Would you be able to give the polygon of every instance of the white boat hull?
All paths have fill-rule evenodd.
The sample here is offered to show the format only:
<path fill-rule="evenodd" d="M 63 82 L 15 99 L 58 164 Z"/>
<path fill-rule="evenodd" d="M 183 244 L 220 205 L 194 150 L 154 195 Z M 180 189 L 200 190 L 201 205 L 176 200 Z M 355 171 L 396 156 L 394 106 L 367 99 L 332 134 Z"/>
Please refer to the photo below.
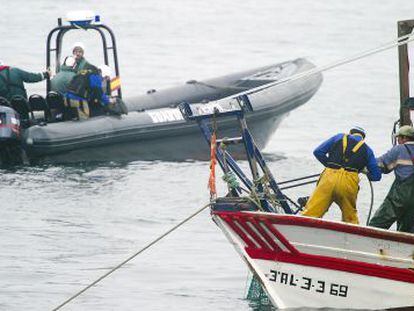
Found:
<path fill-rule="evenodd" d="M 213 218 L 261 282 L 273 304 L 281 309 L 303 307 L 324 308 L 381 309 L 414 306 L 414 235 L 391 232 L 379 229 L 362 227 L 343 223 L 305 217 L 256 212 L 225 212 L 213 211 Z"/>
<path fill-rule="evenodd" d="M 318 308 L 327 307 L 333 308 L 368 309 L 380 309 L 414 305 L 414 293 L 413 285 L 408 283 L 391 281 L 373 277 L 368 278 L 364 276 L 339 271 L 316 268 L 263 260 L 255 260 L 254 263 L 255 270 L 261 273 L 260 278 L 264 281 L 266 289 L 274 304 L 281 308 L 306 307 Z"/>

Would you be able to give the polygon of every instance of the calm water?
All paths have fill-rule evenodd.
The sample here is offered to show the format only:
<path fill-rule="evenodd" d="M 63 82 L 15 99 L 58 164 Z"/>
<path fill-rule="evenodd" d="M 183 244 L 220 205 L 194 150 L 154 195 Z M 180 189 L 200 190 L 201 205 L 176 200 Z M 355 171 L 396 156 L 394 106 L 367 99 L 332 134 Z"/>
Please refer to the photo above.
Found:
<path fill-rule="evenodd" d="M 148 89 L 168 87 L 192 79 L 203 79 L 299 57 L 307 57 L 319 66 L 343 58 L 392 40 L 396 33 L 396 20 L 413 18 L 414 2 L 405 0 L 384 2 L 372 1 L 294 1 L 264 0 L 259 2 L 250 0 L 168 1 L 90 1 L 88 6 L 79 0 L 69 2 L 44 0 L 34 2 L 1 0 L 3 14 L 0 23 L 1 60 L 31 70 L 44 69 L 45 34 L 56 24 L 56 19 L 72 9 L 89 8 L 96 10 L 117 34 L 122 77 L 125 96 L 141 94 Z M 64 166 L 26 167 L 0 171 L 0 310 L 50 310 L 207 202 L 208 164 L 203 162 L 170 163 L 162 162 L 134 162 L 130 163 L 107 163 L 97 166 Z M 252 310 L 244 296 L 248 269 L 209 218 L 209 212 L 205 212 L 67 306 L 64 310 Z M 398 116 L 398 78 L 396 49 L 379 55 L 327 72 L 321 89 L 312 100 L 292 113 L 284 122 L 266 149 L 273 172 L 281 180 L 319 172 L 321 167 L 312 156 L 312 150 L 320 141 L 355 124 L 365 127 L 368 133 L 368 143 L 380 154 L 390 147 L 391 125 Z M 365 222 L 369 206 L 369 186 L 363 179 L 359 199 L 361 220 Z M 392 176 L 375 186 L 375 207 L 380 204 L 392 180 Z M 88 48 L 86 57 L 98 64 L 93 45 L 80 34 Z M 294 197 L 308 193 L 312 187 L 289 193 Z M 30 90 L 40 92 L 43 84 L 32 85 Z M 328 217 L 339 218 L 337 211 L 333 208 Z"/>

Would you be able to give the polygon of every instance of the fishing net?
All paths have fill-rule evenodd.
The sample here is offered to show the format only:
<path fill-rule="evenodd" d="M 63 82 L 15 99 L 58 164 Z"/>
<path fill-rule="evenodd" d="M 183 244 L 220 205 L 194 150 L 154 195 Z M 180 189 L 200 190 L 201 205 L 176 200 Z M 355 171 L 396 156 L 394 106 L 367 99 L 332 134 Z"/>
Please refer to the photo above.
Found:
<path fill-rule="evenodd" d="M 276 308 L 274 308 L 260 282 L 254 275 L 253 275 L 249 277 L 248 282 L 248 287 L 246 299 L 249 301 L 249 304 L 252 309 L 256 311 L 267 311 L 276 310 Z"/>

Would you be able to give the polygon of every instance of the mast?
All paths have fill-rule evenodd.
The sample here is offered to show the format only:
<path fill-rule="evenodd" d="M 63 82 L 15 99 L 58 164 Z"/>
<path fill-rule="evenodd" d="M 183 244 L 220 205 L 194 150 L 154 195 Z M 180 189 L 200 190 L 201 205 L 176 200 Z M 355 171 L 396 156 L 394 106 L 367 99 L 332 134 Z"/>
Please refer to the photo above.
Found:
<path fill-rule="evenodd" d="M 398 50 L 399 62 L 399 74 L 400 96 L 400 125 L 411 125 L 412 119 L 411 121 L 410 110 L 410 106 L 414 104 L 410 99 L 410 93 L 409 67 L 408 48 L 407 43 L 403 45 L 399 46 Z M 397 27 L 398 29 L 398 37 L 410 34 L 414 27 L 414 20 L 407 20 L 403 21 L 398 21 Z M 414 109 L 414 105 L 412 108 L 411 109 Z"/>

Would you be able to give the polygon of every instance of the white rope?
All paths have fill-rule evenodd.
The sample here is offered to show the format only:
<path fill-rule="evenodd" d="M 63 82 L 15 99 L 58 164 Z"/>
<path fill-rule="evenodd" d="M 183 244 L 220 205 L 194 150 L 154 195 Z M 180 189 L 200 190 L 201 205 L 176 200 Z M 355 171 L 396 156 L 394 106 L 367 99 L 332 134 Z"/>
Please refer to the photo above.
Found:
<path fill-rule="evenodd" d="M 394 47 L 403 45 L 414 40 L 414 33 L 412 33 L 397 38 L 397 39 L 390 42 L 382 45 L 376 48 L 361 52 L 351 57 L 348 57 L 322 66 L 316 67 L 310 70 L 299 73 L 292 76 L 275 81 L 234 95 L 228 97 L 227 99 L 234 98 L 243 95 L 250 95 L 269 88 L 289 82 L 297 80 L 303 78 L 335 68 L 361 59 L 384 51 L 390 49 Z"/>
<path fill-rule="evenodd" d="M 114 272 L 119 269 L 127 263 L 146 250 L 174 231 L 191 219 L 200 213 L 205 209 L 211 205 L 209 203 L 189 216 L 160 236 L 149 243 L 144 247 L 134 254 L 129 257 L 125 260 L 97 279 L 69 298 L 59 305 L 51 311 L 57 311 L 70 302 L 95 285 Z"/>

